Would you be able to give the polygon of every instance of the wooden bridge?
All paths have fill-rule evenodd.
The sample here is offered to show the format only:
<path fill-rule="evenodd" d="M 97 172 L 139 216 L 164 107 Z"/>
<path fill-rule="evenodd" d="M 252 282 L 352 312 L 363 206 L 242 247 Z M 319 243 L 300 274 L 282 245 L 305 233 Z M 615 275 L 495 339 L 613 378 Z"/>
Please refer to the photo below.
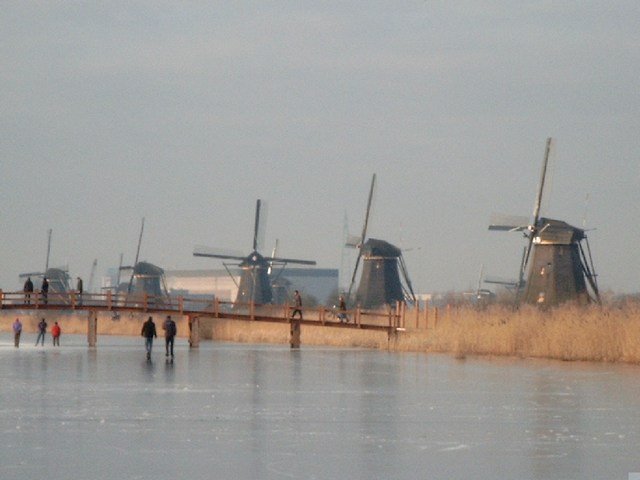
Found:
<path fill-rule="evenodd" d="M 140 313 L 174 314 L 187 316 L 189 325 L 189 343 L 191 347 L 197 347 L 199 343 L 199 318 L 225 319 L 251 322 L 290 323 L 290 343 L 292 348 L 299 348 L 301 325 L 308 325 L 327 327 L 386 331 L 390 335 L 404 330 L 405 320 L 405 305 L 399 302 L 394 309 L 388 307 L 386 311 L 371 311 L 358 308 L 344 312 L 322 306 L 316 307 L 302 307 L 302 317 L 291 318 L 295 308 L 287 304 L 279 305 L 238 304 L 213 298 L 207 299 L 164 296 L 114 294 L 110 292 L 102 294 L 80 294 L 76 292 L 49 292 L 47 296 L 39 292 L 4 292 L 0 289 L 0 310 L 76 311 L 87 311 L 87 329 L 89 347 L 95 346 L 97 338 L 97 313 L 102 311 Z"/>

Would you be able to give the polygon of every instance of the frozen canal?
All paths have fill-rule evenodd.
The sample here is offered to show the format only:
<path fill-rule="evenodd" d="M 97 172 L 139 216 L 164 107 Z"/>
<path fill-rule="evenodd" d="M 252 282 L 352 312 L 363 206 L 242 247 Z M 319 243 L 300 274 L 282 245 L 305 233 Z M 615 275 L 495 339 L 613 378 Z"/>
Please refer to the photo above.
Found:
<path fill-rule="evenodd" d="M 100 337 L 97 350 L 88 350 L 85 337 L 63 336 L 61 349 L 53 349 L 48 335 L 46 347 L 34 347 L 35 335 L 24 335 L 21 349 L 15 350 L 9 334 L 0 334 L 1 415 L 0 479 L 293 479 L 587 479 L 628 480 L 630 472 L 640 472 L 640 367 L 635 366 L 500 359 L 455 359 L 444 355 L 390 354 L 386 352 L 305 347 L 293 352 L 287 347 L 202 343 L 199 350 L 189 351 L 183 339 L 178 344 L 174 364 L 165 363 L 163 342 L 156 342 L 152 363 L 145 361 L 142 338 Z"/>

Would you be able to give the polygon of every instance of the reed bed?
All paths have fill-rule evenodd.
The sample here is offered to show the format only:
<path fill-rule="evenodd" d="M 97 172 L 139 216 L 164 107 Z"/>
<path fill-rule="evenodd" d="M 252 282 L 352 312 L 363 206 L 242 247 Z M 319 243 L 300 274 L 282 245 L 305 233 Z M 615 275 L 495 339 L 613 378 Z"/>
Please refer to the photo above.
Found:
<path fill-rule="evenodd" d="M 468 355 L 498 355 L 547 358 L 571 361 L 591 361 L 640 363 L 640 308 L 636 305 L 627 305 L 621 308 L 611 307 L 566 305 L 555 309 L 545 310 L 524 306 L 517 310 L 496 306 L 481 311 L 469 308 L 451 309 L 442 314 L 439 320 L 422 341 L 422 347 L 429 351 L 452 353 L 459 358 Z"/>

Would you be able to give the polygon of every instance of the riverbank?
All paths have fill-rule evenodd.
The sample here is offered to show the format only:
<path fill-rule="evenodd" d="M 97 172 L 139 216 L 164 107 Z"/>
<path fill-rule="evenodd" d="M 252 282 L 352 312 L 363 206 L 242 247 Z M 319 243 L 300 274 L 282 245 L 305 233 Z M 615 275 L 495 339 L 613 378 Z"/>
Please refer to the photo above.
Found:
<path fill-rule="evenodd" d="M 542 358 L 573 361 L 640 363 L 640 307 L 632 304 L 623 307 L 577 306 L 570 305 L 547 311 L 525 306 L 517 310 L 496 306 L 480 310 L 471 308 L 454 308 L 418 310 L 407 310 L 401 330 L 390 335 L 386 332 L 303 325 L 301 336 L 302 345 L 368 348 L 404 352 L 429 352 L 448 353 L 460 358 L 470 355 L 483 355 Z M 199 323 L 200 339 L 245 343 L 289 344 L 289 325 L 216 319 L 201 317 Z M 57 320 L 65 333 L 85 334 L 87 330 L 87 317 L 81 312 L 0 312 L 0 330 L 9 331 L 14 318 L 18 316 L 23 322 L 25 332 L 35 332 L 39 320 L 43 315 L 51 325 Z M 147 314 L 128 314 L 115 319 L 108 311 L 98 315 L 98 335 L 121 335 L 138 336 Z M 175 315 L 179 337 L 188 337 L 188 322 L 186 317 Z M 164 316 L 154 316 L 160 334 Z"/>

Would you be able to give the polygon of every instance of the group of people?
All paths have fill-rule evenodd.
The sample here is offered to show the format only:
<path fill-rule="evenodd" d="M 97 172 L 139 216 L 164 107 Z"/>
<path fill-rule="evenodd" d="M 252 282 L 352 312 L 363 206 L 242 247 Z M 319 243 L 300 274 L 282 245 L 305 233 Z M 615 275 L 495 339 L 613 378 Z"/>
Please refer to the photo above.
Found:
<path fill-rule="evenodd" d="M 175 321 L 168 315 L 162 327 L 165 335 L 165 356 L 174 359 L 174 344 L 177 333 L 177 327 Z M 153 339 L 157 337 L 156 327 L 152 317 L 150 315 L 142 327 L 141 334 L 145 339 L 145 347 L 147 354 L 147 359 L 150 360 L 153 343 Z M 39 344 L 43 346 L 48 326 L 45 318 L 42 318 L 37 325 L 38 334 L 36 340 L 35 347 Z M 23 328 L 23 324 L 19 318 L 16 318 L 12 326 L 14 337 L 14 346 L 18 349 Z M 56 320 L 51 329 L 51 333 L 53 341 L 53 346 L 60 346 L 60 338 L 62 331 L 60 326 Z"/>
<path fill-rule="evenodd" d="M 162 326 L 165 336 L 165 356 L 170 357 L 173 362 L 174 356 L 174 343 L 177 332 L 177 327 L 175 322 L 169 314 L 166 318 Z M 145 347 L 147 356 L 147 360 L 151 360 L 151 355 L 154 338 L 157 338 L 157 333 L 156 326 L 151 316 L 149 316 L 142 326 L 141 334 L 145 339 Z"/>
<path fill-rule="evenodd" d="M 25 303 L 30 304 L 31 300 L 31 296 L 34 291 L 34 286 L 32 281 L 30 277 L 28 277 L 23 286 L 23 290 L 25 297 Z M 43 276 L 40 292 L 42 297 L 43 303 L 46 304 L 48 300 L 49 282 L 46 276 Z M 82 278 L 78 276 L 77 279 L 76 290 L 79 297 L 79 301 L 82 302 L 83 286 L 83 282 Z"/>
<path fill-rule="evenodd" d="M 48 325 L 45 319 L 43 317 L 37 325 L 38 333 L 35 345 L 36 346 L 40 343 L 43 347 Z M 12 326 L 14 337 L 14 344 L 15 348 L 19 348 L 21 333 L 22 335 L 23 325 L 19 318 L 16 318 Z M 51 330 L 53 342 L 53 346 L 60 346 L 60 338 L 62 331 L 60 326 L 56 320 Z"/>

